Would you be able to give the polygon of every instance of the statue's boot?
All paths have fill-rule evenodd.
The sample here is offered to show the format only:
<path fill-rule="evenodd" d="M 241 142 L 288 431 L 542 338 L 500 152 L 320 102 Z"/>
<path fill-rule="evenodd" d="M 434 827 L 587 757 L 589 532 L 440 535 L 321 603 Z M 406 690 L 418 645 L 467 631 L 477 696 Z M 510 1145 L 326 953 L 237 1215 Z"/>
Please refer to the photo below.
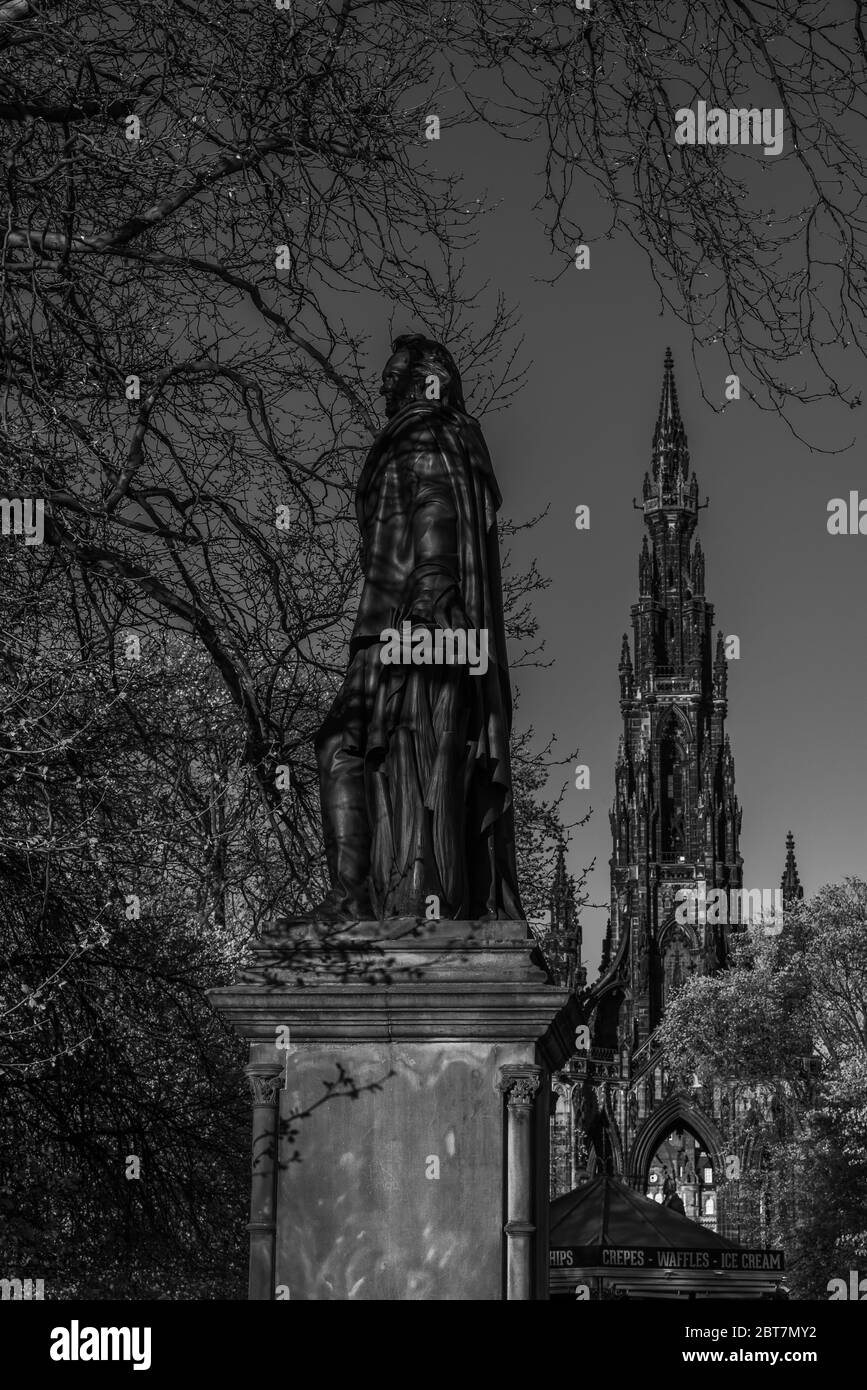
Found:
<path fill-rule="evenodd" d="M 336 734 L 318 749 L 323 831 L 331 888 L 313 913 L 318 920 L 333 922 L 373 919 L 374 915 L 369 893 L 369 874 L 371 838 L 365 794 L 363 757 L 341 747 L 341 734 Z"/>
<path fill-rule="evenodd" d="M 375 915 L 369 899 L 359 896 L 353 899 L 349 898 L 338 888 L 332 888 L 318 904 L 311 910 L 310 915 L 315 921 L 333 925 L 372 920 Z"/>

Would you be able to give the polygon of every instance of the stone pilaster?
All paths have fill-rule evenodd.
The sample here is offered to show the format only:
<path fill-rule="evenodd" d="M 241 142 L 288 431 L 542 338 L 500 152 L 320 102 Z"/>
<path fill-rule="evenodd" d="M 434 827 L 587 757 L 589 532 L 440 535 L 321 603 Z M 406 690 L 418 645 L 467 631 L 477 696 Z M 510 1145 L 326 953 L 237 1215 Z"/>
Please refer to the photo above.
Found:
<path fill-rule="evenodd" d="M 506 1236 L 506 1287 L 505 1296 L 507 1300 L 526 1301 L 532 1299 L 534 1264 L 534 1238 L 536 1233 L 533 1173 L 533 1124 L 535 1099 L 541 1083 L 542 1068 L 537 1066 L 506 1066 L 500 1068 L 500 1088 L 505 1096 L 507 1111 L 507 1159 L 506 1182 L 507 1211 Z"/>
<path fill-rule="evenodd" d="M 277 1129 L 281 1075 L 273 1073 L 273 1066 L 250 1065 L 246 1070 L 252 1101 L 252 1165 L 249 1232 L 250 1239 L 249 1294 L 250 1300 L 265 1301 L 274 1299 L 274 1260 L 276 1223 L 275 1216 Z"/>

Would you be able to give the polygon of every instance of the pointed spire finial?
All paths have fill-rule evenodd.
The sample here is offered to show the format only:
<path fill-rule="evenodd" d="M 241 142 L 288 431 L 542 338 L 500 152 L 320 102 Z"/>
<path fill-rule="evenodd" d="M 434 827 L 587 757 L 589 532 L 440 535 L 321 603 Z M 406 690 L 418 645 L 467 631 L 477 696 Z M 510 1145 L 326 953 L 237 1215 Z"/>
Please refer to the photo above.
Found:
<path fill-rule="evenodd" d="M 556 959 L 558 971 L 563 975 L 561 982 L 571 989 L 582 986 L 586 983 L 586 971 L 581 962 L 582 942 L 582 932 L 577 903 L 575 882 L 567 872 L 565 853 L 566 848 L 565 837 L 561 835 L 558 839 L 554 872 L 549 900 L 550 912 L 550 926 L 552 959 Z"/>
<path fill-rule="evenodd" d="M 567 877 L 565 857 L 565 848 L 563 840 L 561 838 L 558 843 L 555 869 L 554 882 L 555 890 L 565 891 L 567 884 Z"/>
<path fill-rule="evenodd" d="M 685 432 L 680 412 L 674 373 L 674 364 L 670 346 L 665 353 L 663 380 L 658 416 L 653 439 L 653 470 L 655 479 L 662 479 L 663 487 L 676 486 L 679 473 L 685 482 L 688 475 L 689 457 Z"/>
<path fill-rule="evenodd" d="M 785 866 L 781 881 L 781 889 L 784 902 L 793 902 L 803 899 L 804 893 L 800 880 L 795 855 L 795 843 L 793 833 L 789 830 L 786 837 L 786 855 Z"/>

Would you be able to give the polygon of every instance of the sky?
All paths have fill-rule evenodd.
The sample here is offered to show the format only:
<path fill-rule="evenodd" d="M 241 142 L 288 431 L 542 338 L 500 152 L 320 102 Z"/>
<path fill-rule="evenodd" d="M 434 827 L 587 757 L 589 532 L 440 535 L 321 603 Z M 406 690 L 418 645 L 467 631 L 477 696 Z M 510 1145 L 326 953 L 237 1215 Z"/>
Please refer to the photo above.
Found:
<path fill-rule="evenodd" d="M 550 506 L 538 528 L 512 543 L 517 562 L 535 557 L 552 584 L 535 602 L 550 669 L 518 671 L 519 720 L 556 736 L 563 755 L 576 745 L 590 772 L 590 791 L 568 790 L 564 807 L 567 820 L 593 811 L 570 845 L 569 869 L 576 874 L 595 857 L 589 895 L 602 907 L 584 914 L 584 954 L 591 980 L 598 966 L 609 897 L 610 809 L 617 742 L 622 726 L 617 668 L 623 632 L 631 631 L 630 606 L 636 602 L 643 515 L 632 508 L 649 461 L 666 345 L 673 350 L 680 403 L 702 502 L 698 529 L 706 559 L 706 593 L 719 628 L 740 638 L 740 660 L 729 662 L 728 723 L 743 818 L 741 841 L 745 887 L 777 887 L 783 871 L 786 830 L 794 831 L 800 876 L 808 897 L 823 884 L 865 872 L 867 757 L 863 715 L 867 652 L 862 606 L 867 574 L 867 536 L 828 535 L 828 500 L 867 486 L 863 464 L 864 413 L 833 402 L 804 407 L 798 428 L 834 454 L 812 451 L 774 414 L 761 411 L 744 395 L 719 414 L 702 400 L 688 330 L 671 314 L 662 315 L 646 260 L 627 239 L 591 243 L 590 269 L 572 269 L 553 286 L 539 282 L 557 271 L 538 213 L 531 212 L 539 152 L 480 132 L 461 132 L 451 149 L 444 127 L 435 163 L 464 172 L 468 191 L 496 203 L 467 262 L 471 274 L 490 281 L 518 306 L 530 369 L 526 385 L 506 410 L 482 418 L 508 515 L 522 520 Z M 573 524 L 577 504 L 590 506 L 590 529 L 578 532 Z M 725 401 L 722 370 L 717 399 Z"/>

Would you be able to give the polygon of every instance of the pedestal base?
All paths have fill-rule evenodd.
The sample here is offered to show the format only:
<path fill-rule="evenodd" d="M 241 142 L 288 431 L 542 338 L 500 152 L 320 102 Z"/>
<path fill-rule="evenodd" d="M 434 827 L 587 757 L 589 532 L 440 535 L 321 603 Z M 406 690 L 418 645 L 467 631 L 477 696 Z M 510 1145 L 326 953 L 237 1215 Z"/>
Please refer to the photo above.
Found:
<path fill-rule="evenodd" d="M 336 931 L 298 921 L 262 939 L 253 969 L 233 987 L 212 991 L 211 999 L 249 1041 L 254 1114 L 250 1297 L 260 1299 L 490 1300 L 545 1297 L 544 1250 L 536 1238 L 547 1212 L 547 1077 L 570 1044 L 565 1016 L 550 1026 L 567 1001 L 567 993 L 549 983 L 525 923 L 362 923 Z"/>

